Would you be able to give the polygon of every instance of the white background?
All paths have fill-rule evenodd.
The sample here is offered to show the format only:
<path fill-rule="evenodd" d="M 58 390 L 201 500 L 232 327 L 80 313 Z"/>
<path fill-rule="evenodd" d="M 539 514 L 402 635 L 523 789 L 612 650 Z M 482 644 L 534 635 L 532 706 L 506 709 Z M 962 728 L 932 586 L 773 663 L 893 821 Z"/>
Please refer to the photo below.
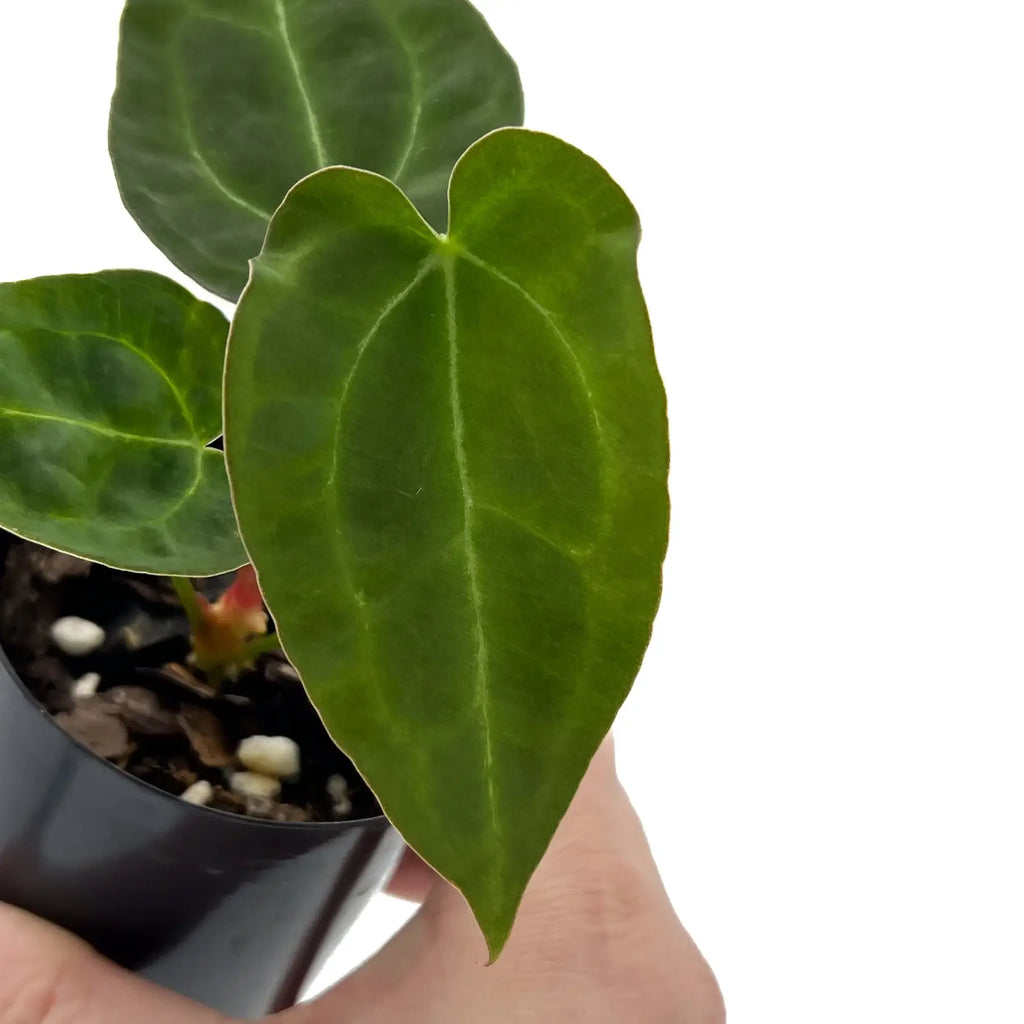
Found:
<path fill-rule="evenodd" d="M 1024 334 L 1024 17 L 1018 0 L 692 0 L 479 0 L 523 68 L 531 126 L 560 134 L 601 159 L 635 199 L 647 228 L 642 264 L 672 409 L 674 530 L 663 606 L 650 656 L 618 729 L 622 774 L 640 810 L 675 905 L 720 975 L 734 1024 L 1017 1022 L 1024 1020 L 1022 622 L 1024 615 Z M 0 280 L 124 265 L 173 272 L 121 209 L 105 153 L 106 106 L 112 86 L 119 0 L 0 0 Z M 339 969 L 368 954 L 402 912 L 380 901 L 340 953 Z"/>

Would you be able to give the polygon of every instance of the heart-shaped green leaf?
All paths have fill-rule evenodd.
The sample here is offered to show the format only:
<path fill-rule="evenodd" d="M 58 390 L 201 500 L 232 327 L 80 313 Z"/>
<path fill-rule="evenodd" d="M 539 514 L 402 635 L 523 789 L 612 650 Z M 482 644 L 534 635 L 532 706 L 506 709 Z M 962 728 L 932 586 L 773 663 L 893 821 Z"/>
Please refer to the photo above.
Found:
<path fill-rule="evenodd" d="M 333 164 L 371 169 L 397 181 L 431 222 L 444 229 L 446 185 L 453 166 L 466 147 L 493 128 L 522 124 L 523 102 L 517 67 L 468 0 L 128 0 L 123 17 L 117 88 L 111 110 L 110 148 L 124 203 L 146 233 L 177 266 L 211 290 L 233 301 L 247 282 L 247 261 L 259 252 L 270 216 L 291 186 L 308 173 Z"/>
<path fill-rule="evenodd" d="M 569 145 L 548 136 L 512 129 L 494 133 L 470 149 L 453 172 L 450 236 L 437 236 L 398 189 L 382 177 L 349 169 L 328 169 L 298 184 L 275 217 L 232 328 L 227 373 L 226 442 L 240 526 L 286 647 L 335 739 L 353 758 L 408 842 L 466 895 L 496 956 L 509 933 L 521 895 L 639 668 L 657 605 L 668 524 L 666 412 L 636 267 L 638 217 L 626 196 L 599 165 Z"/>
<path fill-rule="evenodd" d="M 164 277 L 144 272 L 112 271 L 92 275 L 53 277 L 0 285 L 0 525 L 31 540 L 113 566 L 145 572 L 195 576 L 214 575 L 237 567 L 247 561 L 237 533 L 222 453 L 204 447 L 221 433 L 221 387 L 227 324 L 222 314 Z"/>

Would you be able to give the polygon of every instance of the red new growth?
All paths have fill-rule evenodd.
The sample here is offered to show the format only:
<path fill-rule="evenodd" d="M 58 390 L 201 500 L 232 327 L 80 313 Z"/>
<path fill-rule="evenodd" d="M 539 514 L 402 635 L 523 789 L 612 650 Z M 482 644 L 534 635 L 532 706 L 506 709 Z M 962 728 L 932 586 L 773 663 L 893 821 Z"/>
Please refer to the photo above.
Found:
<path fill-rule="evenodd" d="M 214 603 L 197 593 L 199 620 L 193 624 L 193 644 L 196 666 L 210 674 L 245 666 L 251 659 L 251 640 L 267 633 L 269 622 L 254 568 L 249 564 L 239 571 L 231 587 Z"/>
<path fill-rule="evenodd" d="M 250 564 L 239 570 L 234 581 L 229 588 L 215 604 L 209 606 L 210 610 L 226 620 L 235 620 L 248 624 L 250 634 L 263 635 L 268 629 L 267 617 L 263 609 L 263 600 L 254 567 Z"/>

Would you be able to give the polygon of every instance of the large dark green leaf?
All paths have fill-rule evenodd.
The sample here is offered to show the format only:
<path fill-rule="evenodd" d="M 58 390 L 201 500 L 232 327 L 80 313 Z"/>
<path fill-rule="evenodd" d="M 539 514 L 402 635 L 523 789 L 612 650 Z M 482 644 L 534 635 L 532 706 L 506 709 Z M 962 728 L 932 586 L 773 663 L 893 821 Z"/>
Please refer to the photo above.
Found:
<path fill-rule="evenodd" d="M 221 432 L 221 386 L 227 323 L 220 312 L 159 275 L 130 271 L 111 271 L 88 276 L 53 277 L 0 285 L 0 525 L 34 541 L 118 567 L 153 573 L 200 576 L 227 571 L 245 562 L 233 515 L 222 453 L 204 447 Z"/>
<path fill-rule="evenodd" d="M 306 174 L 335 163 L 369 169 L 397 180 L 429 220 L 444 228 L 446 186 L 452 167 L 466 147 L 493 128 L 523 123 L 522 93 L 514 63 L 468 0 L 128 0 L 123 18 L 118 82 L 111 113 L 110 149 L 125 204 L 145 231 L 175 264 L 207 288 L 234 301 L 247 280 L 247 261 L 258 253 L 270 216 L 291 186 Z"/>
<path fill-rule="evenodd" d="M 275 218 L 232 328 L 228 361 L 225 437 L 240 526 L 288 650 L 335 739 L 351 755 L 406 839 L 468 897 L 496 956 L 508 935 L 520 897 L 639 668 L 657 605 L 667 533 L 667 434 L 664 399 L 636 268 L 637 217 L 629 200 L 599 165 L 552 137 L 512 129 L 494 133 L 471 149 L 453 172 L 450 237 L 437 237 L 393 183 L 349 168 L 326 170 L 296 186 Z"/>

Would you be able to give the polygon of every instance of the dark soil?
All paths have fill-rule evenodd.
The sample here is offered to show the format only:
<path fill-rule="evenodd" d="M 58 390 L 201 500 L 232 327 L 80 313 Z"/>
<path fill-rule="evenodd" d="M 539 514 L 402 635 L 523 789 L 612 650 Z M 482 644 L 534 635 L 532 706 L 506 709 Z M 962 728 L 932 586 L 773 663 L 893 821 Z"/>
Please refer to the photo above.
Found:
<path fill-rule="evenodd" d="M 213 785 L 212 808 L 279 821 L 318 822 L 370 817 L 381 811 L 349 760 L 335 746 L 307 697 L 296 672 L 280 654 L 262 655 L 255 665 L 215 694 L 189 666 L 188 624 L 168 580 L 114 571 L 0 534 L 0 645 L 28 688 L 63 728 L 96 753 L 158 789 L 179 796 L 202 779 Z M 229 783 L 232 772 L 242 768 L 234 755 L 240 741 L 252 735 L 287 736 L 300 745 L 302 770 L 297 780 L 285 781 L 280 801 L 246 799 L 232 792 Z M 98 652 L 79 658 L 62 653 L 50 639 L 50 627 L 62 616 L 78 616 L 103 626 L 107 639 Z M 74 682 L 90 672 L 102 678 L 95 697 L 75 697 Z M 328 780 L 340 774 L 348 783 L 350 808 L 328 794 Z M 231 576 L 196 583 L 212 601 L 230 585 Z"/>

